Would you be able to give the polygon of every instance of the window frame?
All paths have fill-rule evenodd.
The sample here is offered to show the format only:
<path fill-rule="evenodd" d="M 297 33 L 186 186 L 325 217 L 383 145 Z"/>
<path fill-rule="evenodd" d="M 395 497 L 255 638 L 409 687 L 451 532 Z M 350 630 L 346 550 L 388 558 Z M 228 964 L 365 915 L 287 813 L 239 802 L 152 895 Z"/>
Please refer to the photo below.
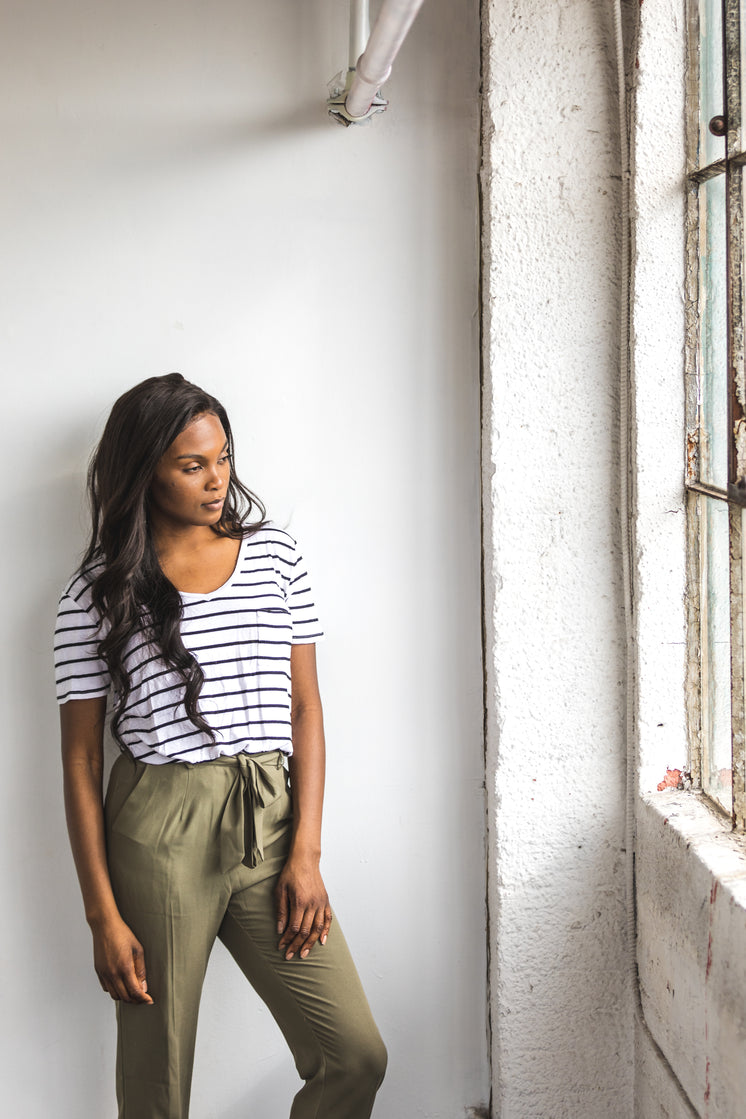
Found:
<path fill-rule="evenodd" d="M 746 729 L 743 598 L 746 581 L 744 539 L 746 532 L 746 370 L 744 364 L 743 252 L 744 248 L 743 167 L 746 157 L 741 141 L 741 107 L 742 89 L 741 18 L 746 32 L 746 5 L 740 0 L 721 0 L 724 134 L 724 156 L 702 165 L 699 161 L 704 122 L 701 118 L 701 55 L 700 12 L 704 0 L 687 0 L 687 231 L 686 254 L 686 472 L 688 544 L 688 651 L 687 712 L 692 780 L 719 809 L 728 809 L 708 790 L 706 722 L 708 718 L 710 665 L 702 628 L 708 629 L 707 560 L 707 503 L 724 502 L 728 509 L 731 792 L 730 817 L 735 828 L 746 829 Z M 700 188 L 721 174 L 725 177 L 725 239 L 727 366 L 725 379 L 726 393 L 727 489 L 722 489 L 701 479 L 702 386 L 701 335 L 707 292 L 703 292 L 700 258 L 701 216 Z"/>

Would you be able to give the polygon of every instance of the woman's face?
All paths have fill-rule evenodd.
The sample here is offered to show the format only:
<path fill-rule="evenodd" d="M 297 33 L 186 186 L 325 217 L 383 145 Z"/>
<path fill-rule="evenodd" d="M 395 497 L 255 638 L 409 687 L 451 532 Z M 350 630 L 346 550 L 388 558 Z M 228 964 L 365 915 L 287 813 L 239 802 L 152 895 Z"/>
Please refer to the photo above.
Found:
<path fill-rule="evenodd" d="M 230 476 L 230 464 L 226 434 L 219 419 L 214 414 L 206 413 L 196 416 L 173 442 L 158 463 L 150 487 L 151 516 L 174 527 L 207 526 L 217 523 L 220 519 Z"/>

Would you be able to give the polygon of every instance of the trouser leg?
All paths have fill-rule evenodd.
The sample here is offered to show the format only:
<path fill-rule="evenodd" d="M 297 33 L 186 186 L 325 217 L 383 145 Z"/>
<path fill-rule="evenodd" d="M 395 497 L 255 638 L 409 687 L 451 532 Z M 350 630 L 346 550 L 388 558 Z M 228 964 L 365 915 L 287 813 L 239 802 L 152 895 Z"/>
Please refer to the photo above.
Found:
<path fill-rule="evenodd" d="M 118 1003 L 117 1092 L 120 1119 L 184 1119 L 188 1116 L 194 1048 L 201 990 L 208 959 L 230 892 L 210 853 L 216 846 L 206 843 L 201 827 L 185 826 L 184 816 L 189 808 L 190 769 L 182 766 L 135 766 L 125 758 L 113 774 L 107 797 L 107 837 L 109 870 L 121 915 L 143 945 L 149 992 L 154 1001 L 152 1006 Z"/>
<path fill-rule="evenodd" d="M 218 934 L 273 1015 L 288 1042 L 304 1085 L 295 1098 L 290 1119 L 368 1119 L 386 1067 L 386 1052 L 338 922 L 334 919 L 326 945 L 316 944 L 305 961 L 296 956 L 288 962 L 278 950 L 273 891 L 276 879 L 285 861 L 286 844 L 280 843 L 279 853 L 265 848 L 265 860 L 259 873 L 251 872 L 252 884 L 234 893 Z"/>
<path fill-rule="evenodd" d="M 117 1095 L 120 1119 L 186 1119 L 188 1114 L 200 995 L 210 950 L 215 938 L 215 928 L 195 928 L 197 915 L 183 914 L 170 919 L 161 915 L 129 915 L 127 906 L 123 906 L 123 916 L 143 944 L 153 1005 L 117 1003 Z M 174 982 L 162 983 L 162 976 L 174 977 Z"/>

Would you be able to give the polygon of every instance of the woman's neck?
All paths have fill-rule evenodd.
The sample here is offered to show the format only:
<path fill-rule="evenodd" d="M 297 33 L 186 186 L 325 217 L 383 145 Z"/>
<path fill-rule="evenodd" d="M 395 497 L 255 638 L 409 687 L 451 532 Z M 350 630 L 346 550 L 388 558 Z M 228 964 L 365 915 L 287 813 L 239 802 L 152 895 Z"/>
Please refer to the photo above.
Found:
<path fill-rule="evenodd" d="M 171 531 L 153 535 L 154 545 L 162 571 L 177 590 L 187 593 L 208 594 L 222 586 L 230 580 L 237 563 L 241 540 L 216 534 L 210 528 L 186 526 L 192 531 Z"/>

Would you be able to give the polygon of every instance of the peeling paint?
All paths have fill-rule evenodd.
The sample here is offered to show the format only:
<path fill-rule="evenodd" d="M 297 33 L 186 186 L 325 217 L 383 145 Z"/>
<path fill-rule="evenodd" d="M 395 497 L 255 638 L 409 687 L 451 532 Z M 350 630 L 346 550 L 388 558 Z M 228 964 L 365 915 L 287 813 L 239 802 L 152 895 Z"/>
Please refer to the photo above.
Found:
<path fill-rule="evenodd" d="M 680 785 L 682 773 L 680 769 L 673 769 L 667 768 L 666 773 L 662 781 L 658 783 L 657 788 L 658 792 L 668 788 L 673 788 L 678 789 Z"/>
<path fill-rule="evenodd" d="M 739 418 L 734 425 L 734 436 L 736 456 L 736 473 L 739 481 L 746 477 L 746 420 Z"/>
<path fill-rule="evenodd" d="M 686 448 L 687 462 L 687 481 L 693 482 L 698 480 L 698 461 L 699 439 L 699 431 L 696 429 L 687 432 Z"/>
<path fill-rule="evenodd" d="M 673 769 L 667 768 L 666 773 L 662 781 L 658 782 L 657 789 L 660 792 L 669 789 L 686 790 L 691 788 L 693 783 L 692 774 L 687 770 Z"/>

